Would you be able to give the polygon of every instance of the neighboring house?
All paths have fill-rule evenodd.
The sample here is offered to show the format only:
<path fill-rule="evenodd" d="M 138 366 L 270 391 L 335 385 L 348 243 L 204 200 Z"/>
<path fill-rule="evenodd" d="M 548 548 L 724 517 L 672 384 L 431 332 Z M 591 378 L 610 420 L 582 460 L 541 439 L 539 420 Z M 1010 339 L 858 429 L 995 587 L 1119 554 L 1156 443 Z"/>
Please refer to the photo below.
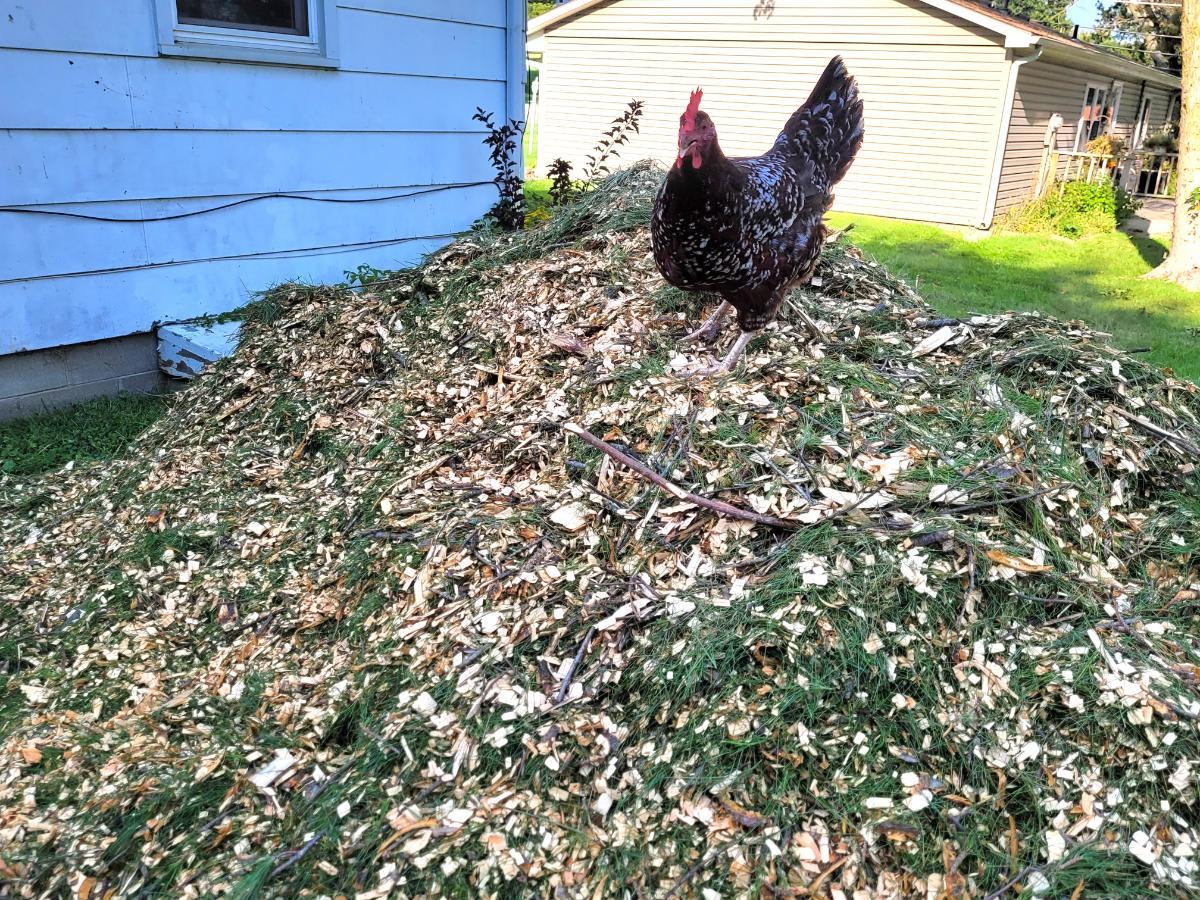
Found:
<path fill-rule="evenodd" d="M 575 0 L 530 21 L 529 36 L 542 56 L 538 156 L 540 170 L 560 156 L 579 166 L 603 129 L 633 97 L 646 102 L 641 132 L 622 153 L 627 160 L 650 156 L 669 162 L 674 159 L 679 116 L 693 87 L 704 88 L 703 106 L 714 118 L 726 154 L 755 155 L 767 149 L 791 112 L 803 101 L 829 58 L 840 53 L 860 83 L 865 106 L 866 138 L 858 158 L 836 192 L 835 209 L 988 228 L 996 213 L 1029 197 L 1040 168 L 1048 125 L 1056 113 L 1065 121 L 1054 137 L 1058 150 L 1071 152 L 1108 128 L 1131 138 L 1140 114 L 1139 138 L 1163 125 L 1180 85 L 1178 78 L 967 0 L 856 0 L 831 6 L 790 0 Z"/>
<path fill-rule="evenodd" d="M 389 268 L 413 262 L 485 213 L 497 199 L 481 127 L 470 118 L 480 106 L 502 119 L 523 117 L 525 0 L 0 0 L 0 418 L 106 392 L 154 387 L 158 381 L 152 332 L 156 324 L 236 308 L 254 292 L 285 280 L 337 281 L 360 263 Z"/>

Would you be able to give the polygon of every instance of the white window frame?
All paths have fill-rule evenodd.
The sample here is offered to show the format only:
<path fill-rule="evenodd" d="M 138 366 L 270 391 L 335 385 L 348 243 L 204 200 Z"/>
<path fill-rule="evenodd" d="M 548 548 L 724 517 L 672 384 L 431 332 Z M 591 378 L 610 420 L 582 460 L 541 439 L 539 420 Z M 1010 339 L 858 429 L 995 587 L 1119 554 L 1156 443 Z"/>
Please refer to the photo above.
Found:
<path fill-rule="evenodd" d="M 1088 82 L 1085 86 L 1084 95 L 1080 114 L 1077 120 L 1074 147 L 1074 152 L 1081 153 L 1086 152 L 1086 147 L 1090 140 L 1086 136 L 1085 127 L 1086 115 L 1089 108 L 1088 97 L 1093 90 L 1103 92 L 1104 98 L 1101 109 L 1111 109 L 1111 114 L 1105 130 L 1096 136 L 1114 132 L 1120 100 L 1122 82 Z"/>
<path fill-rule="evenodd" d="M 1133 137 L 1131 149 L 1137 150 L 1141 148 L 1149 134 L 1152 109 L 1153 105 L 1153 98 L 1145 95 L 1140 102 L 1137 117 L 1135 121 Z"/>
<path fill-rule="evenodd" d="M 300 35 L 255 29 L 179 23 L 177 0 L 155 0 L 159 53 L 167 56 L 327 68 L 338 68 L 336 34 L 337 0 L 307 0 L 309 35 Z"/>

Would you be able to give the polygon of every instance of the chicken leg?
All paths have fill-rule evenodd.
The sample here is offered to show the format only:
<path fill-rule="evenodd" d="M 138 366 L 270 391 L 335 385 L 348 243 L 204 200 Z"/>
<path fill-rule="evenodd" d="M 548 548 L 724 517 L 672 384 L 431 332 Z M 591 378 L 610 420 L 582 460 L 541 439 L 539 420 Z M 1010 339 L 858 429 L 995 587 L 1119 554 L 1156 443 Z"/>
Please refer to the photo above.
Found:
<path fill-rule="evenodd" d="M 703 377 L 711 375 L 723 374 L 730 371 L 739 360 L 748 344 L 762 331 L 761 329 L 753 331 L 742 331 L 727 355 L 720 363 L 712 366 L 702 367 L 685 372 L 685 377 Z"/>
<path fill-rule="evenodd" d="M 731 304 L 723 300 L 713 313 L 700 328 L 681 339 L 681 342 L 691 342 L 698 341 L 709 345 L 716 340 L 726 317 L 733 308 Z"/>

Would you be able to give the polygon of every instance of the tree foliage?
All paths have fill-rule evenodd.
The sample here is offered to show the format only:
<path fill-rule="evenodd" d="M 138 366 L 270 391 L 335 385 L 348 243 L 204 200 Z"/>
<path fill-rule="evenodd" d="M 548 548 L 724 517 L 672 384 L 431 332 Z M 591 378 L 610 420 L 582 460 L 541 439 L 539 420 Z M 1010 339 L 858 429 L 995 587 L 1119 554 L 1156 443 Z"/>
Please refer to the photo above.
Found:
<path fill-rule="evenodd" d="M 1073 26 L 1065 12 L 1073 0 L 992 0 L 992 6 L 1022 18 L 1041 23 L 1062 33 L 1071 33 Z"/>
<path fill-rule="evenodd" d="M 1136 60 L 1177 74 L 1181 72 L 1182 48 L 1181 31 L 1182 7 L 1120 2 L 1106 8 L 1101 7 L 1098 24 L 1090 39 L 1099 44 Z"/>

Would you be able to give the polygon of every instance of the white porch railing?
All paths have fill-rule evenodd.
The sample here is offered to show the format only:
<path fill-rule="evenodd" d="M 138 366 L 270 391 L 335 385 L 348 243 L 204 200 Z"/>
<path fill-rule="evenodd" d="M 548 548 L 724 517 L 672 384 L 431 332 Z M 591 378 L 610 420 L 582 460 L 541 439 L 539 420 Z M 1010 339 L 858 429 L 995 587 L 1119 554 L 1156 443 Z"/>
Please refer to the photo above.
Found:
<path fill-rule="evenodd" d="M 1116 167 L 1116 160 L 1110 156 L 1081 152 L 1060 151 L 1058 155 L 1063 164 L 1062 173 L 1059 177 L 1063 181 L 1085 181 L 1091 183 L 1100 183 L 1107 180 L 1115 181 Z"/>
<path fill-rule="evenodd" d="M 1157 198 L 1173 198 L 1175 194 L 1175 176 L 1178 164 L 1178 153 L 1159 153 L 1139 152 L 1132 155 L 1127 163 L 1130 167 L 1124 187 L 1137 196 Z"/>
<path fill-rule="evenodd" d="M 1064 182 L 1078 180 L 1094 183 L 1108 181 L 1139 197 L 1170 198 L 1174 196 L 1174 185 L 1178 154 L 1138 151 L 1121 158 L 1083 152 L 1057 151 L 1047 162 L 1039 179 L 1038 192 L 1043 192 L 1048 185 L 1046 177 L 1050 171 L 1057 171 L 1057 179 Z"/>

